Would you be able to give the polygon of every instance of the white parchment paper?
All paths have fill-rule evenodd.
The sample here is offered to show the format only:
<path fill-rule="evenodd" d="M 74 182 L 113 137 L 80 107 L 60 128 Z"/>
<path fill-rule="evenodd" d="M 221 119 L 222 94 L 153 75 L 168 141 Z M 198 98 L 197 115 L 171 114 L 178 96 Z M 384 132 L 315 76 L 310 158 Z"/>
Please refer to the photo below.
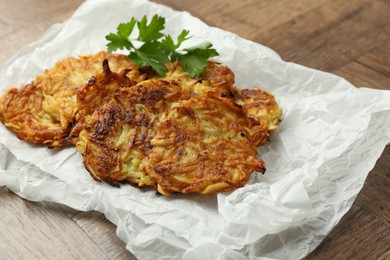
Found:
<path fill-rule="evenodd" d="M 266 175 L 253 174 L 248 185 L 233 192 L 214 196 L 184 195 L 159 196 L 151 189 L 141 190 L 128 185 L 117 188 L 101 183 L 94 182 L 82 165 L 82 158 L 73 148 L 61 149 L 49 149 L 31 145 L 19 140 L 1 124 L 0 129 L 0 186 L 6 186 L 22 197 L 35 201 L 47 200 L 65 204 L 80 211 L 95 210 L 102 212 L 112 222 L 117 225 L 117 234 L 126 244 L 128 249 L 139 259 L 243 259 L 252 258 L 293 259 L 302 258 L 315 248 L 349 209 L 361 188 L 368 174 L 390 140 L 390 92 L 355 87 L 343 79 L 333 75 L 282 61 L 278 55 L 267 47 L 248 41 L 228 32 L 209 26 L 185 12 L 178 12 L 166 7 L 142 0 L 89 0 L 82 4 L 72 17 L 64 23 L 55 25 L 38 41 L 22 49 L 3 66 L 0 75 L 0 91 L 29 82 L 39 73 L 52 66 L 59 60 L 72 55 L 86 55 L 105 49 L 105 35 L 114 31 L 119 23 L 128 21 L 133 16 L 140 18 L 145 14 L 151 16 L 157 14 L 166 17 L 166 32 L 176 35 L 184 28 L 189 29 L 195 41 L 210 40 L 221 55 L 216 59 L 227 65 L 235 72 L 237 86 L 244 88 L 258 86 L 273 92 L 284 112 L 280 128 L 272 137 L 270 143 L 259 149 L 259 154 L 267 164 Z"/>

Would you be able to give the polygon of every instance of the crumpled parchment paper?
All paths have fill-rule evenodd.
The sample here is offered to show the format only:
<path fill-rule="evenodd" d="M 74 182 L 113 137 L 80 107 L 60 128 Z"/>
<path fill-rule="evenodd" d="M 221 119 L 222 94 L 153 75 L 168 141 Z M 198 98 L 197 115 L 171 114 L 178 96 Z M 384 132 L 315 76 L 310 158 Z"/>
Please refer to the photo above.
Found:
<path fill-rule="evenodd" d="M 29 82 L 39 73 L 52 66 L 59 60 L 72 55 L 86 55 L 105 49 L 105 35 L 114 31 L 119 23 L 128 21 L 132 16 L 140 18 L 145 14 L 149 16 L 156 14 L 166 17 L 166 32 L 176 36 L 185 27 L 195 36 L 192 42 L 210 40 L 221 55 L 216 59 L 227 65 L 235 72 L 237 86 L 244 88 L 258 86 L 273 92 L 284 112 L 280 128 L 271 138 L 271 142 L 259 149 L 259 155 L 267 164 L 267 171 L 265 175 L 254 173 L 246 186 L 233 192 L 210 196 L 173 194 L 168 197 L 159 196 L 151 189 L 142 190 L 128 185 L 117 188 L 93 181 L 82 165 L 82 158 L 73 148 L 59 149 L 49 149 L 32 145 L 19 140 L 1 124 L 0 129 L 0 186 L 6 186 L 22 197 L 34 201 L 46 200 L 61 203 L 82 211 L 95 210 L 102 212 L 112 222 L 117 225 L 117 234 L 126 244 L 128 249 L 139 259 L 243 259 L 252 258 L 293 259 L 302 258 L 315 248 L 349 209 L 364 183 L 365 179 L 390 140 L 390 92 L 355 87 L 340 77 L 282 61 L 278 55 L 268 48 L 217 28 L 212 28 L 188 13 L 175 11 L 167 7 L 142 0 L 89 0 L 82 4 L 72 17 L 62 24 L 53 25 L 38 41 L 22 49 L 3 66 L 0 75 L 0 91 Z"/>

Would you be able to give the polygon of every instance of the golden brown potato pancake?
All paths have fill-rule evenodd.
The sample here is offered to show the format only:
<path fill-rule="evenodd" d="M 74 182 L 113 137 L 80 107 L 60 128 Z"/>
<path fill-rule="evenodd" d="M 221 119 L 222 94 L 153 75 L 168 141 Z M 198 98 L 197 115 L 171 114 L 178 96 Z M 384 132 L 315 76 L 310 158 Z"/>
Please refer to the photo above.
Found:
<path fill-rule="evenodd" d="M 42 74 L 37 75 L 35 80 L 30 83 L 23 86 L 19 89 L 13 88 L 8 90 L 0 99 L 0 120 L 7 128 L 16 133 L 18 138 L 30 142 L 38 144 L 44 144 L 52 147 L 68 145 L 70 144 L 66 137 L 70 130 L 74 115 L 77 109 L 76 96 L 76 92 L 88 82 L 90 78 L 98 73 L 102 70 L 102 62 L 107 58 L 113 70 L 118 71 L 125 69 L 139 69 L 124 55 L 114 54 L 103 51 L 93 55 L 83 56 L 77 58 L 73 57 L 67 58 L 59 62 L 51 69 L 47 70 Z"/>
<path fill-rule="evenodd" d="M 162 115 L 160 123 L 156 125 L 154 137 L 151 141 L 152 148 L 145 165 L 146 172 L 155 179 L 158 191 L 167 196 L 170 192 L 213 194 L 219 192 L 230 191 L 244 185 L 253 171 L 263 172 L 266 164 L 260 159 L 256 157 L 257 151 L 250 138 L 247 129 L 251 123 L 240 108 L 232 100 L 211 95 L 207 95 L 180 101 L 172 105 L 171 109 Z"/>
<path fill-rule="evenodd" d="M 256 146 L 264 145 L 269 139 L 270 134 L 277 129 L 282 112 L 276 101 L 275 97 L 270 92 L 255 87 L 251 89 L 240 89 L 234 86 L 234 73 L 228 67 L 213 61 L 209 61 L 207 66 L 202 74 L 197 78 L 190 78 L 187 72 L 184 72 L 177 62 L 168 64 L 169 71 L 166 77 L 178 80 L 194 92 L 203 95 L 211 92 L 217 96 L 233 99 L 235 103 L 242 107 L 246 116 L 252 120 L 252 126 L 248 130 L 253 141 Z"/>
<path fill-rule="evenodd" d="M 112 99 L 116 89 L 122 87 L 130 87 L 137 84 L 139 82 L 145 80 L 146 74 L 140 75 L 139 69 L 130 67 L 123 70 L 119 73 L 112 72 L 110 68 L 108 60 L 107 59 L 103 61 L 103 71 L 95 76 L 91 77 L 87 84 L 77 91 L 77 109 L 73 119 L 73 125 L 74 125 L 68 138 L 73 144 L 76 144 L 78 140 L 79 134 L 84 128 L 86 122 L 96 109 L 108 102 Z"/>
<path fill-rule="evenodd" d="M 209 61 L 208 66 L 204 69 L 203 73 L 196 78 L 191 78 L 187 72 L 183 71 L 183 69 L 178 62 L 171 63 L 167 63 L 168 71 L 164 79 L 170 80 L 172 79 L 178 81 L 188 88 L 192 89 L 193 93 L 205 94 L 205 91 L 212 92 L 216 95 L 224 97 L 233 97 L 234 93 L 235 93 L 233 85 L 234 83 L 234 74 L 228 67 L 213 61 Z"/>
<path fill-rule="evenodd" d="M 88 121 L 85 128 L 80 134 L 80 140 L 77 144 L 77 150 L 83 154 L 85 166 L 95 180 L 100 181 L 102 180 L 114 185 L 120 182 L 128 182 L 140 186 L 154 185 L 154 180 L 148 175 L 142 169 L 148 154 L 152 148 L 149 141 L 153 138 L 155 124 L 157 124 L 162 113 L 168 109 L 171 103 L 181 99 L 186 99 L 190 98 L 190 93 L 183 88 L 180 84 L 174 81 L 170 82 L 164 80 L 154 79 L 139 82 L 136 86 L 130 87 L 123 87 L 116 89 L 113 99 L 96 110 Z"/>
<path fill-rule="evenodd" d="M 257 88 L 251 89 L 242 89 L 244 90 L 237 89 L 235 96 L 235 102 L 241 106 L 246 116 L 251 119 L 253 126 L 249 130 L 250 135 L 253 141 L 256 146 L 264 145 L 269 139 L 270 134 L 276 130 L 280 126 L 278 126 L 282 112 L 276 101 L 274 96 L 270 93 L 264 90 Z"/>

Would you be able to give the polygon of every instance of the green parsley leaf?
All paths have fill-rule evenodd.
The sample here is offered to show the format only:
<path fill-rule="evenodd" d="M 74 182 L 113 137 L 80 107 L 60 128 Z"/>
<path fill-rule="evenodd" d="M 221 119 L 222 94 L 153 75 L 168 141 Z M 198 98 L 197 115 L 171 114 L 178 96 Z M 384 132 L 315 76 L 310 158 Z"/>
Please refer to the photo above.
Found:
<path fill-rule="evenodd" d="M 164 64 L 170 61 L 166 54 L 164 49 L 161 47 L 159 42 L 155 41 L 150 41 L 152 42 L 147 42 L 134 52 L 129 55 L 129 58 L 131 58 L 135 64 L 141 67 L 147 66 L 151 66 L 159 75 L 165 75 L 168 69 L 167 69 Z"/>
<path fill-rule="evenodd" d="M 119 35 L 111 33 L 105 37 L 110 42 L 106 45 L 109 52 L 112 52 L 118 50 L 118 49 L 123 50 L 124 48 L 129 49 L 133 46 L 132 45 L 127 39 L 124 39 Z"/>
<path fill-rule="evenodd" d="M 139 35 L 138 40 L 145 42 L 151 41 L 153 40 L 157 40 L 164 36 L 165 35 L 159 31 L 163 30 L 165 27 L 165 18 L 161 17 L 157 15 L 154 15 L 150 23 L 148 25 L 146 16 L 143 17 L 140 22 L 137 23 L 137 24 L 139 31 Z"/>
<path fill-rule="evenodd" d="M 176 46 L 171 36 L 170 35 L 166 35 L 164 39 L 161 42 L 162 46 L 166 49 L 168 53 L 167 53 L 169 56 L 176 51 Z"/>
<path fill-rule="evenodd" d="M 180 47 L 181 43 L 191 38 L 193 36 L 189 37 L 185 37 L 189 34 L 189 30 L 182 30 L 182 31 L 178 37 L 178 42 L 175 46 L 177 50 Z"/>
<path fill-rule="evenodd" d="M 104 38 L 111 42 L 107 44 L 108 51 L 112 52 L 118 50 L 118 49 L 122 50 L 125 48 L 129 50 L 133 47 L 132 43 L 128 39 L 137 21 L 133 18 L 127 23 L 121 23 L 117 28 L 117 34 L 111 33 Z"/>
<path fill-rule="evenodd" d="M 139 22 L 133 17 L 129 22 L 120 24 L 117 28 L 117 33 L 111 33 L 105 36 L 109 42 L 107 46 L 108 51 L 113 51 L 127 49 L 129 53 L 128 57 L 132 59 L 134 63 L 141 67 L 150 66 L 160 75 L 164 76 L 168 70 L 165 64 L 170 61 L 179 61 L 185 71 L 188 71 L 191 77 L 195 77 L 199 76 L 207 65 L 208 58 L 219 55 L 210 42 L 204 42 L 196 46 L 180 50 L 179 49 L 183 42 L 190 39 L 188 30 L 182 30 L 177 39 L 176 44 L 171 35 L 165 35 L 161 32 L 165 27 L 165 18 L 154 14 L 149 24 L 146 15 Z M 133 43 L 130 37 L 136 24 L 140 33 L 134 38 Z M 134 40 L 141 42 L 141 47 L 135 47 L 134 45 Z"/>
<path fill-rule="evenodd" d="M 117 30 L 118 34 L 124 38 L 128 39 L 128 36 L 129 38 L 131 34 L 133 30 L 133 29 L 137 22 L 134 17 L 127 23 L 121 23 L 117 28 Z"/>
<path fill-rule="evenodd" d="M 210 57 L 219 56 L 218 52 L 212 48 L 211 49 L 212 45 L 209 41 L 205 41 L 198 45 L 190 48 L 184 49 L 187 53 L 183 55 L 180 55 L 178 59 L 184 70 L 189 72 L 190 77 L 195 77 L 202 73 L 204 69 L 208 64 L 207 60 Z"/>

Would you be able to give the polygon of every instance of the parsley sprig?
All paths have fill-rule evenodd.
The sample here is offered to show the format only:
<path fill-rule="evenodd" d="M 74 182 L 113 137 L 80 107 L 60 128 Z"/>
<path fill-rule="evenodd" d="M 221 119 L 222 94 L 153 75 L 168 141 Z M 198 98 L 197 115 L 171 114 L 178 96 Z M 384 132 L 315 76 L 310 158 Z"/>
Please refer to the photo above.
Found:
<path fill-rule="evenodd" d="M 141 67 L 150 66 L 160 75 L 164 76 L 168 69 L 164 64 L 170 61 L 179 61 L 184 70 L 189 72 L 190 77 L 198 77 L 207 65 L 207 61 L 210 57 L 219 56 L 218 52 L 213 48 L 211 42 L 205 41 L 198 45 L 188 48 L 180 49 L 181 44 L 185 41 L 191 38 L 188 30 L 183 29 L 177 38 L 176 44 L 171 35 L 166 35 L 161 32 L 165 27 L 165 18 L 154 14 L 149 24 L 145 15 L 139 22 L 133 17 L 129 22 L 120 24 L 117 28 L 117 33 L 110 33 L 105 37 L 109 42 L 107 46 L 108 51 L 112 52 L 119 49 L 121 50 L 128 49 L 129 53 L 128 57 L 136 64 Z M 137 37 L 131 38 L 133 30 L 137 24 L 139 33 Z"/>

